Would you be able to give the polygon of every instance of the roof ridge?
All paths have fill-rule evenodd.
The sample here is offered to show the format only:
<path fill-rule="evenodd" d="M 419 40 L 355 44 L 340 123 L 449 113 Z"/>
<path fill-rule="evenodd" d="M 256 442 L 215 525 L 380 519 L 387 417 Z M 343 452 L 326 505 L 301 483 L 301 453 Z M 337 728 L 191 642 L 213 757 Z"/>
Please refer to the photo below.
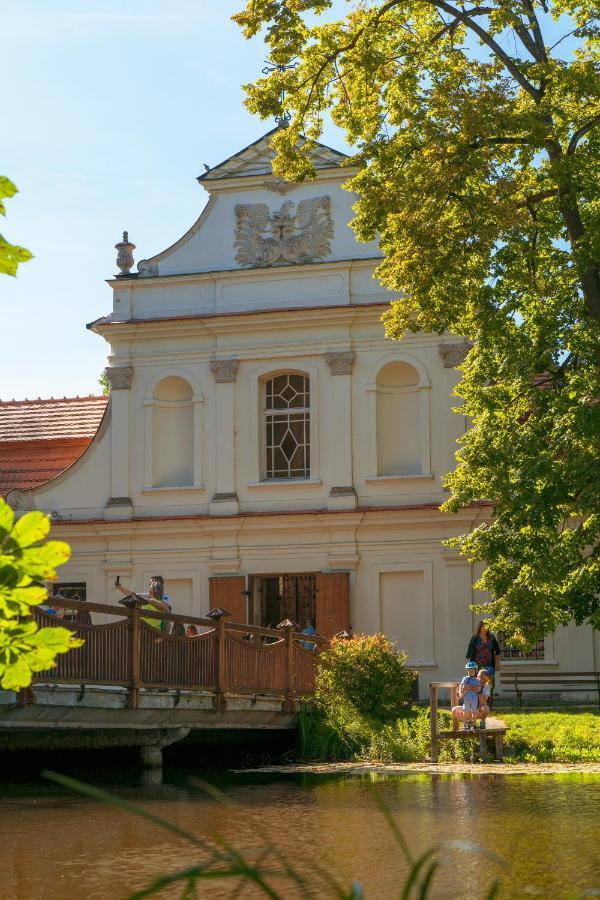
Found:
<path fill-rule="evenodd" d="M 96 395 L 90 394 L 88 395 L 71 397 L 27 398 L 20 400 L 11 399 L 11 400 L 0 400 L 0 406 L 4 407 L 11 406 L 20 406 L 28 404 L 40 405 L 40 404 L 63 403 L 85 402 L 93 400 L 103 400 L 108 401 L 108 395 Z"/>

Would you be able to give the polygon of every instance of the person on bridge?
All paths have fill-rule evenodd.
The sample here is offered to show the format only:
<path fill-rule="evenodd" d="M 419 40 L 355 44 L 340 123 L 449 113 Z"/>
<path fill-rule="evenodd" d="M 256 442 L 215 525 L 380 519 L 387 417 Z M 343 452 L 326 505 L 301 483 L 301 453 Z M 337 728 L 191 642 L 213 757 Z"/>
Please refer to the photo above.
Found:
<path fill-rule="evenodd" d="M 148 591 L 139 593 L 135 595 L 146 601 L 140 608 L 155 611 L 171 612 L 171 607 L 168 601 L 168 597 L 164 590 L 164 580 L 162 576 L 152 576 L 149 582 Z M 152 627 L 162 631 L 167 623 L 158 619 L 142 617 L 142 620 Z M 127 597 L 134 592 L 124 587 L 118 578 L 115 582 L 115 588 Z"/>

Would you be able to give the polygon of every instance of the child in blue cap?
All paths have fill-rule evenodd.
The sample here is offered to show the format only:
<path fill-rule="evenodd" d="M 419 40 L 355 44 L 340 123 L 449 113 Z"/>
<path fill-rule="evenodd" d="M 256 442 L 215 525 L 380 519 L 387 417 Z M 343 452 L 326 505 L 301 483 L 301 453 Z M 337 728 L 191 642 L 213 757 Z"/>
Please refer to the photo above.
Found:
<path fill-rule="evenodd" d="M 481 690 L 481 683 L 477 677 L 477 664 L 473 661 L 468 661 L 465 667 L 466 673 L 459 685 L 459 696 L 463 701 L 463 706 L 458 706 L 453 708 L 452 713 L 454 717 L 463 720 L 463 729 L 468 730 L 474 727 L 474 721 L 477 715 L 479 704 L 479 694 Z"/>

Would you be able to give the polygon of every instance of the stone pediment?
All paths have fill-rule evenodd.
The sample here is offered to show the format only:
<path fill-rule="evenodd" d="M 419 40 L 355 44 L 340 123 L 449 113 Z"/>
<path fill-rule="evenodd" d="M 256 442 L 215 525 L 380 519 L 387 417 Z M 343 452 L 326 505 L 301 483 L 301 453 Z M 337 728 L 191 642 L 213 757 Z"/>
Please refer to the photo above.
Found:
<path fill-rule="evenodd" d="M 204 183 L 232 178 L 272 175 L 272 164 L 275 154 L 271 147 L 271 139 L 278 129 L 273 129 L 245 148 L 207 171 L 197 178 L 199 182 Z M 319 143 L 311 150 L 311 159 L 316 170 L 323 169 L 337 168 L 344 163 L 346 156 L 340 152 Z"/>

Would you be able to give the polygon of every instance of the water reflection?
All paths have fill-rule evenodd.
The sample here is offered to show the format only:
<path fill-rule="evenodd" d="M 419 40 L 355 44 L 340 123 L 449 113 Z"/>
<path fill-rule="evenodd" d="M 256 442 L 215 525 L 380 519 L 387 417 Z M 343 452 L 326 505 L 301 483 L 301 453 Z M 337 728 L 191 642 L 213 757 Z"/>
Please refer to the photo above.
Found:
<path fill-rule="evenodd" d="M 131 773 L 107 772 L 87 774 L 87 779 L 131 800 L 185 828 L 206 835 L 217 829 L 246 851 L 260 853 L 266 835 L 300 867 L 325 866 L 347 887 L 356 878 L 364 884 L 369 898 L 395 897 L 405 864 L 372 795 L 373 780 L 415 853 L 443 840 L 476 840 L 484 849 L 483 868 L 493 874 L 492 854 L 504 859 L 504 897 L 522 897 L 533 891 L 544 897 L 573 896 L 573 892 L 600 885 L 598 810 L 600 806 L 600 776 L 480 776 L 378 775 L 329 777 L 305 775 L 290 778 L 167 770 L 161 783 L 141 772 L 135 785 L 130 783 Z M 124 897 L 156 876 L 198 861 L 197 851 L 150 823 L 89 799 L 74 796 L 54 784 L 38 783 L 2 784 L 0 800 L 0 846 L 2 850 L 3 897 L 19 900 L 70 900 Z M 480 897 L 482 860 L 459 851 L 452 853 L 440 879 L 440 896 Z M 189 783 L 190 774 L 210 780 L 236 805 L 224 806 Z M 232 885 L 208 888 L 199 895 L 214 898 L 231 896 Z"/>

